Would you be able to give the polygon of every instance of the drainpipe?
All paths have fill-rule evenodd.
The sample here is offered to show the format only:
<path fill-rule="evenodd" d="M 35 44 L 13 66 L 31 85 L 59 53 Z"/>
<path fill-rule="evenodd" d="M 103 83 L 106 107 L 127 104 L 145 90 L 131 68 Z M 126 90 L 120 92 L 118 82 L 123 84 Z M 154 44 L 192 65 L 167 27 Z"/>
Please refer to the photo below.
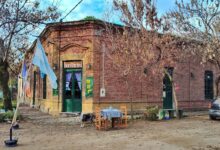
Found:
<path fill-rule="evenodd" d="M 105 45 L 103 42 L 102 47 L 102 61 L 103 59 L 102 64 L 102 88 L 105 88 L 104 80 L 105 76 L 104 78 L 105 72 L 105 67 L 104 69 L 105 65 Z"/>
<path fill-rule="evenodd" d="M 34 77 L 33 90 L 33 96 L 32 107 L 34 107 L 35 103 L 36 89 L 36 71 L 34 71 Z"/>
<path fill-rule="evenodd" d="M 105 89 L 104 78 L 104 76 L 105 72 L 104 74 L 105 70 L 104 68 L 105 64 L 105 46 L 103 42 L 102 45 L 102 76 L 101 74 L 102 78 L 101 80 L 99 75 L 99 79 L 101 82 L 101 88 L 98 90 L 100 90 L 99 99 L 99 104 L 100 106 L 100 102 L 101 92 L 102 92 L 101 89 Z M 101 70 L 100 67 L 101 69 L 101 65 L 99 65 L 99 70 Z"/>
<path fill-rule="evenodd" d="M 189 92 L 189 106 L 190 108 L 191 95 L 191 68 L 190 59 L 189 62 L 189 88 L 188 86 Z"/>
<path fill-rule="evenodd" d="M 59 41 L 58 48 L 58 110 L 59 112 L 60 102 L 60 90 L 62 90 L 62 87 L 60 86 L 62 81 L 61 81 L 60 77 L 61 78 L 60 74 L 62 73 L 60 66 L 60 55 L 61 41 L 61 30 L 62 20 L 61 18 L 60 22 L 58 36 Z M 61 111 L 63 111 L 62 109 Z"/>

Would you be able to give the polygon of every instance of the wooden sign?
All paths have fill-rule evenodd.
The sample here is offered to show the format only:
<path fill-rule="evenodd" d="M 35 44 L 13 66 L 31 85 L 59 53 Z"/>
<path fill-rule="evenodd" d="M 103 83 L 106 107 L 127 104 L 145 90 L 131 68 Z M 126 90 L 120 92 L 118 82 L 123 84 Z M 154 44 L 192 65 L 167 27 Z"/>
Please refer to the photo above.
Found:
<path fill-rule="evenodd" d="M 69 62 L 64 62 L 64 68 L 82 68 L 82 61 L 71 61 Z"/>

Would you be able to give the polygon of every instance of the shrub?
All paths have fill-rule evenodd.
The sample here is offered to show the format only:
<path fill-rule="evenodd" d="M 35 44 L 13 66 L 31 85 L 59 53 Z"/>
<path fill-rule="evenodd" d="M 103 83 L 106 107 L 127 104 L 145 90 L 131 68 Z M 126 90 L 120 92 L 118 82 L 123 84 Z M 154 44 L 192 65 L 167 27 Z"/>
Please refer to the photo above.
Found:
<path fill-rule="evenodd" d="M 4 109 L 3 102 L 2 98 L 0 101 L 0 109 Z"/>
<path fill-rule="evenodd" d="M 0 113 L 0 122 L 5 122 L 7 120 L 12 120 L 14 115 L 14 112 L 12 111 L 8 111 L 4 113 Z M 21 120 L 22 118 L 22 117 L 18 112 L 17 116 L 17 120 Z"/>
<path fill-rule="evenodd" d="M 5 121 L 5 117 L 4 113 L 0 113 L 0 123 Z"/>
<path fill-rule="evenodd" d="M 12 107 L 16 109 L 17 105 L 17 101 L 16 100 L 12 100 Z"/>
<path fill-rule="evenodd" d="M 159 109 L 157 105 L 156 106 L 152 105 L 154 106 L 147 106 L 144 114 L 145 115 L 145 119 L 147 119 L 153 121 L 157 120 L 158 119 L 157 114 L 159 113 Z"/>
<path fill-rule="evenodd" d="M 8 111 L 4 113 L 5 117 L 5 119 L 13 120 L 11 119 L 13 119 L 13 115 L 14 115 L 13 111 Z"/>
<path fill-rule="evenodd" d="M 12 100 L 12 107 L 15 108 L 16 108 L 17 104 L 17 101 L 16 100 Z M 0 109 L 4 109 L 3 99 L 2 101 L 0 98 Z"/>

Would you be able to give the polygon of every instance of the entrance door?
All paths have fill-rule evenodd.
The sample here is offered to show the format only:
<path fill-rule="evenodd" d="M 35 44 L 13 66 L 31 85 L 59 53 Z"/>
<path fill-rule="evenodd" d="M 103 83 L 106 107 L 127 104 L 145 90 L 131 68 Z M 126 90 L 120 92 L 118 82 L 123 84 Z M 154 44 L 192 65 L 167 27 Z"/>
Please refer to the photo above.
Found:
<path fill-rule="evenodd" d="M 82 70 L 80 69 L 65 69 L 64 72 L 64 76 L 63 93 L 63 111 L 66 112 L 81 112 L 82 108 Z"/>
<path fill-rule="evenodd" d="M 169 75 L 165 75 L 164 79 L 163 80 L 163 109 L 172 109 L 173 107 L 173 95 L 172 88 L 172 84 L 168 76 Z M 173 68 L 166 68 L 172 77 L 173 69 Z"/>

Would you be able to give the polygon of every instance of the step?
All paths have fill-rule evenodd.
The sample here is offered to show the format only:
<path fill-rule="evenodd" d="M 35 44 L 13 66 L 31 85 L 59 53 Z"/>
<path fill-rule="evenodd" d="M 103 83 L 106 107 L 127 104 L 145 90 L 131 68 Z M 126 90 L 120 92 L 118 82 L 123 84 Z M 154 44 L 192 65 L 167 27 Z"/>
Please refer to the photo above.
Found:
<path fill-rule="evenodd" d="M 79 112 L 61 112 L 60 115 L 62 117 L 76 117 L 80 116 L 81 113 Z"/>

